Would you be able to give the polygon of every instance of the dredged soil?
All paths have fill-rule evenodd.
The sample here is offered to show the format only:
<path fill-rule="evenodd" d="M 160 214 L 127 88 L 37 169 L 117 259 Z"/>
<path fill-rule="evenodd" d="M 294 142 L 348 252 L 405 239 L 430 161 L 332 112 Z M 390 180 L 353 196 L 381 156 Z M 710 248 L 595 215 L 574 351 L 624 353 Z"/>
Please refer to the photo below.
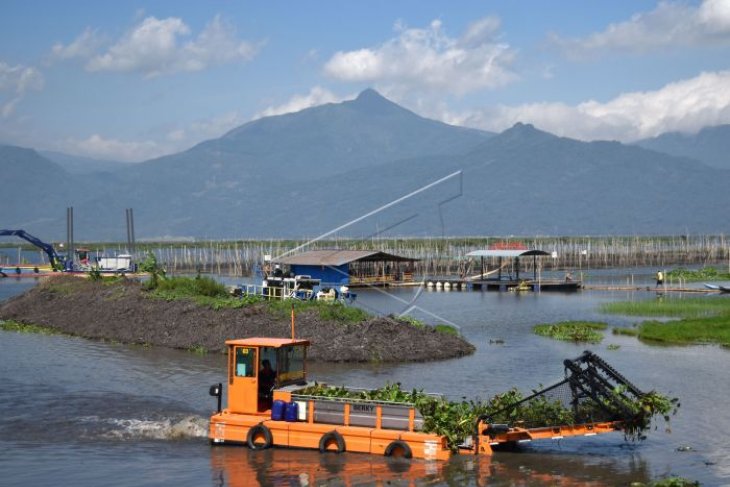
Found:
<path fill-rule="evenodd" d="M 214 310 L 187 300 L 167 301 L 151 298 L 138 281 L 129 279 L 107 284 L 71 276 L 53 276 L 21 295 L 0 304 L 0 320 L 11 320 L 48 327 L 63 333 L 87 338 L 183 349 L 202 347 L 212 352 L 223 350 L 225 340 L 250 337 L 291 337 L 290 318 L 270 311 L 265 302 L 237 309 Z M 462 338 L 437 332 L 430 327 L 420 328 L 390 317 L 375 317 L 359 323 L 345 323 L 321 319 L 316 309 L 308 309 L 296 315 L 296 337 L 312 341 L 307 357 L 312 361 L 335 362 L 396 362 L 437 360 L 457 357 L 473 353 L 475 347 Z"/>

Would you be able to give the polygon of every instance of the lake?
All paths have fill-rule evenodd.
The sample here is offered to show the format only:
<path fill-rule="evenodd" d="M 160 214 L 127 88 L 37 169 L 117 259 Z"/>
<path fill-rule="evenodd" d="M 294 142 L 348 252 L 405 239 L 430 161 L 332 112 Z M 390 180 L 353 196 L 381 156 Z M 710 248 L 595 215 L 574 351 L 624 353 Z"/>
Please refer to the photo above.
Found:
<path fill-rule="evenodd" d="M 606 321 L 613 326 L 631 326 L 636 319 L 599 314 L 600 303 L 630 299 L 655 299 L 655 293 L 586 291 L 574 294 L 422 291 L 410 288 L 390 291 L 358 290 L 357 305 L 376 313 L 408 313 L 431 323 L 454 323 L 478 350 L 471 356 L 445 361 L 410 364 L 310 364 L 308 378 L 333 384 L 372 388 L 399 381 L 403 387 L 443 393 L 452 398 L 486 398 L 517 385 L 524 392 L 562 379 L 564 358 L 575 358 L 585 349 L 593 350 L 644 391 L 653 389 L 680 399 L 682 405 L 668 433 L 662 420 L 643 443 L 626 443 L 621 434 L 528 443 L 518 451 L 498 452 L 492 457 L 459 456 L 448 462 L 400 461 L 360 454 L 321 455 L 317 452 L 279 449 L 251 451 L 244 447 L 211 447 L 207 440 L 207 419 L 215 407 L 215 400 L 207 395 L 209 385 L 225 381 L 225 357 L 181 351 L 103 343 L 70 337 L 0 332 L 0 448 L 0 477 L 5 485 L 139 486 L 143 485 L 210 486 L 287 485 L 584 485 L 626 485 L 636 480 L 644 482 L 671 474 L 701 481 L 705 485 L 730 485 L 730 415 L 728 411 L 730 350 L 715 346 L 660 347 L 644 344 L 631 337 L 606 335 L 601 344 L 591 346 L 556 341 L 532 334 L 533 324 L 577 319 Z M 20 293 L 35 284 L 33 279 L 0 279 L 0 301 Z M 595 280 L 626 282 L 627 276 L 637 272 L 636 280 L 650 279 L 651 271 L 622 270 L 594 272 Z M 607 350 L 609 344 L 619 345 L 618 350 Z"/>

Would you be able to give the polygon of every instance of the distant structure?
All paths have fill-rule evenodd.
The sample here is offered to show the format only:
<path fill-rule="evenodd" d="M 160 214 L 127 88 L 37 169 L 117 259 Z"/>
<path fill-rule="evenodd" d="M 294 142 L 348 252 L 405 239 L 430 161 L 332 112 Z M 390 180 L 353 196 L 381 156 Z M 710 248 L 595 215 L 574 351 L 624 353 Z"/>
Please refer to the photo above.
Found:
<path fill-rule="evenodd" d="M 290 275 L 308 275 L 315 279 L 320 279 L 323 285 L 356 287 L 367 286 L 387 286 L 391 284 L 413 282 L 413 265 L 418 259 L 404 257 L 380 251 L 342 250 L 314 250 L 298 254 L 275 259 L 272 264 L 287 267 Z"/>
<path fill-rule="evenodd" d="M 485 250 L 478 250 L 467 253 L 467 257 L 480 258 L 480 274 L 468 278 L 471 288 L 479 290 L 518 291 L 576 291 L 582 287 L 582 282 L 573 280 L 566 275 L 565 280 L 548 279 L 540 279 L 537 273 L 537 257 L 551 255 L 550 253 L 537 249 L 530 249 L 520 242 L 509 242 L 505 243 L 498 243 Z M 520 258 L 532 257 L 533 263 L 533 272 L 531 277 L 520 275 Z M 487 270 L 487 263 L 496 261 L 496 267 L 491 270 Z"/>

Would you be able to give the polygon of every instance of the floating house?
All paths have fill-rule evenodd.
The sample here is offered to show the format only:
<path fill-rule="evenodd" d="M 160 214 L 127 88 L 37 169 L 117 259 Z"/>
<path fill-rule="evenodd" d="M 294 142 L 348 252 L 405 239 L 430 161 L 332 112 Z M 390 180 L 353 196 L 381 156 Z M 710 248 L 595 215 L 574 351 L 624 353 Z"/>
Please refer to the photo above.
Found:
<path fill-rule="evenodd" d="M 480 273 L 470 278 L 472 288 L 476 289 L 505 291 L 510 290 L 520 291 L 524 290 L 537 291 L 576 291 L 582 287 L 582 283 L 571 279 L 567 275 L 564 280 L 554 279 L 540 279 L 537 273 L 538 266 L 537 258 L 543 256 L 550 256 L 551 254 L 542 250 L 530 249 L 519 244 L 497 245 L 485 250 L 478 250 L 468 253 L 467 257 L 480 258 Z M 520 258 L 532 257 L 532 276 L 520 275 Z M 491 270 L 488 269 L 489 264 L 497 262 Z"/>
<path fill-rule="evenodd" d="M 413 265 L 418 259 L 404 257 L 380 251 L 342 250 L 313 250 L 298 254 L 275 259 L 272 264 L 288 268 L 289 275 L 307 275 L 312 278 L 321 280 L 323 285 L 357 287 L 362 286 L 384 286 L 395 284 L 413 282 Z"/>

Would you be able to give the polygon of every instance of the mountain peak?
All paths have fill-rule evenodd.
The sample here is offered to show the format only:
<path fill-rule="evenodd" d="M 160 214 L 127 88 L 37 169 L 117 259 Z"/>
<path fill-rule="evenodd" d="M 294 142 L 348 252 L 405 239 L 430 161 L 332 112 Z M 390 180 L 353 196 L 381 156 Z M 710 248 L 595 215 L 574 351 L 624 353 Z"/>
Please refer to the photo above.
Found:
<path fill-rule="evenodd" d="M 357 110 L 361 112 L 375 114 L 382 114 L 392 112 L 409 112 L 406 109 L 389 100 L 372 88 L 368 88 L 361 92 L 355 99 L 348 103 Z"/>
<path fill-rule="evenodd" d="M 367 88 L 360 93 L 356 98 L 355 101 L 362 103 L 367 103 L 389 101 L 375 90 L 371 88 Z"/>
<path fill-rule="evenodd" d="M 527 139 L 535 141 L 542 141 L 556 138 L 556 136 L 538 129 L 531 124 L 519 122 L 497 136 L 506 141 L 513 141 L 511 140 L 523 141 Z"/>

